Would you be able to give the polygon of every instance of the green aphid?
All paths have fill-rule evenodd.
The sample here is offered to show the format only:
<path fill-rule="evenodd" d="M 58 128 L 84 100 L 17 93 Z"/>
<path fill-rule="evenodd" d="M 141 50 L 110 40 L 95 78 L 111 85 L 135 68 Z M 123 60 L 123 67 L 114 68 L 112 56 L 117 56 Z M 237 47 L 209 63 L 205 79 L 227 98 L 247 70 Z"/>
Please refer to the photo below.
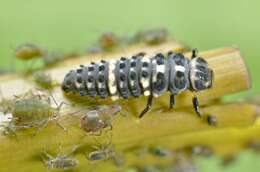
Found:
<path fill-rule="evenodd" d="M 51 89 L 56 86 L 56 83 L 55 83 L 50 75 L 43 72 L 36 72 L 33 77 L 34 77 L 34 80 L 36 84 L 40 87 L 44 89 Z"/>
<path fill-rule="evenodd" d="M 21 60 L 30 60 L 36 58 L 38 58 L 44 56 L 45 52 L 45 50 L 38 46 L 38 45 L 30 43 L 26 43 L 21 45 L 16 48 L 15 53 L 16 58 L 17 58 Z"/>
<path fill-rule="evenodd" d="M 21 97 L 17 97 L 12 110 L 12 114 L 13 118 L 12 119 L 6 128 L 6 133 L 15 134 L 16 129 L 36 128 L 39 130 L 45 127 L 49 122 L 54 121 L 55 121 L 57 125 L 61 127 L 62 129 L 66 130 L 58 121 L 58 119 L 60 115 L 60 110 L 63 104 L 62 102 L 60 105 L 56 104 L 58 106 L 54 108 L 51 105 L 50 97 L 46 96 L 38 95 L 30 92 L 25 95 Z"/>

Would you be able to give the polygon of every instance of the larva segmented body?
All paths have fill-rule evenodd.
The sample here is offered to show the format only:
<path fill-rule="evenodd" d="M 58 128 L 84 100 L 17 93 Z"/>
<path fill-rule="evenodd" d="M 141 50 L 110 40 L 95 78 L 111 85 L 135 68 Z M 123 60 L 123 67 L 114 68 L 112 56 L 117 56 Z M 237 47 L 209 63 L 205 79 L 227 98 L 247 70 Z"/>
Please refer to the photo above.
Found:
<path fill-rule="evenodd" d="M 101 63 L 97 64 L 92 62 L 92 63 L 86 66 L 81 65 L 78 69 L 70 71 L 65 77 L 61 88 L 66 92 L 78 93 L 83 96 L 89 96 L 94 97 L 98 96 L 102 98 L 106 98 L 110 97 L 114 100 L 121 98 L 127 99 L 132 96 L 132 97 L 149 96 L 148 105 L 141 115 L 142 116 L 150 109 L 153 97 L 157 97 L 170 90 L 171 95 L 170 102 L 171 108 L 174 104 L 174 96 L 179 94 L 184 91 L 188 90 L 193 91 L 200 91 L 211 88 L 213 83 L 213 71 L 208 66 L 207 62 L 202 58 L 197 56 L 195 49 L 193 52 L 192 59 L 190 60 L 182 54 L 169 53 L 166 56 L 160 53 L 150 58 L 142 53 L 136 55 L 131 58 L 127 58 L 123 57 L 119 60 L 115 61 L 116 60 L 107 61 L 101 60 Z M 193 101 L 195 109 L 198 115 L 200 115 L 198 105 L 198 99 L 195 97 Z"/>

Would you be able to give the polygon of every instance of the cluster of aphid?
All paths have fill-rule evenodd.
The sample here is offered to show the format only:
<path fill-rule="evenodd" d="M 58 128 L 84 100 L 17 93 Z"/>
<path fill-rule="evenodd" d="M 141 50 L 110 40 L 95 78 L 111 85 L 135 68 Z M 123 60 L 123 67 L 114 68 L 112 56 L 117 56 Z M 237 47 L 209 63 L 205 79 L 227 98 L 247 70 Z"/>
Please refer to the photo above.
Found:
<path fill-rule="evenodd" d="M 48 51 L 41 47 L 41 46 L 31 43 L 26 43 L 17 47 L 15 51 L 15 57 L 18 59 L 25 61 L 29 61 L 35 59 L 41 59 L 45 65 L 46 66 L 48 66 L 53 65 L 68 58 L 77 56 L 79 55 L 75 53 L 65 54 L 55 51 Z"/>
<path fill-rule="evenodd" d="M 130 167 L 129 170 L 136 172 L 160 172 L 173 172 L 171 171 L 178 172 L 193 172 L 198 171 L 198 166 L 194 163 L 195 157 L 199 156 L 204 157 L 208 157 L 212 155 L 213 154 L 213 150 L 207 146 L 201 145 L 193 145 L 195 146 L 191 146 L 180 148 L 174 151 L 161 147 L 155 146 L 157 147 L 152 147 L 144 146 L 144 148 L 140 147 L 137 149 L 138 153 L 137 155 L 141 158 L 148 155 L 167 159 L 172 161 L 173 162 L 167 165 L 142 165 L 134 167 Z M 128 171 L 127 169 L 126 172 Z"/>
<path fill-rule="evenodd" d="M 112 32 L 106 32 L 101 35 L 97 43 L 96 43 L 89 48 L 88 47 L 88 52 L 91 53 L 108 52 L 113 50 L 117 48 L 124 47 L 128 45 L 130 45 L 138 43 L 144 43 L 148 45 L 157 45 L 167 41 L 169 35 L 167 30 L 162 28 L 157 28 L 159 29 L 153 29 L 149 30 L 139 31 L 132 36 L 128 37 L 121 37 Z"/>
<path fill-rule="evenodd" d="M 127 99 L 131 97 L 138 98 L 142 95 L 149 96 L 147 106 L 140 115 L 139 117 L 141 117 L 150 110 L 154 97 L 157 97 L 168 91 L 171 93 L 170 100 L 170 108 L 174 107 L 175 103 L 175 96 L 185 91 L 189 90 L 195 92 L 203 91 L 212 87 L 213 83 L 213 71 L 208 67 L 208 63 L 202 58 L 197 56 L 197 51 L 193 49 L 191 60 L 182 54 L 178 53 L 169 52 L 166 56 L 160 53 L 150 57 L 150 58 L 143 53 L 135 55 L 131 58 L 127 58 L 123 57 L 118 61 L 113 60 L 109 61 L 101 60 L 101 63 L 92 63 L 88 65 L 80 65 L 80 68 L 71 71 L 66 75 L 62 84 L 62 88 L 65 93 L 77 93 L 82 96 L 99 97 L 105 99 L 111 97 L 113 101 L 119 98 Z M 193 99 L 194 108 L 197 114 L 201 116 L 199 109 L 199 103 L 198 99 L 195 95 Z"/>

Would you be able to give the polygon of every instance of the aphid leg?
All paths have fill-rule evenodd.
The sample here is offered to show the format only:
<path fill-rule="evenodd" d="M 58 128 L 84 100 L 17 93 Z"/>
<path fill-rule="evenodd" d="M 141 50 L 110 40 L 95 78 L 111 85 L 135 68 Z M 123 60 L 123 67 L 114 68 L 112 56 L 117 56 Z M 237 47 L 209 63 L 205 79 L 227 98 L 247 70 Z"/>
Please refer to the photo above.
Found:
<path fill-rule="evenodd" d="M 56 122 L 57 126 L 58 126 L 66 132 L 68 132 L 68 129 L 62 125 L 59 121 L 56 120 Z"/>
<path fill-rule="evenodd" d="M 202 117 L 199 107 L 199 101 L 197 97 L 194 97 L 192 101 L 193 101 L 194 111 L 195 109 L 196 114 L 200 117 Z"/>
<path fill-rule="evenodd" d="M 172 94 L 170 96 L 170 109 L 174 108 L 175 106 L 175 102 L 176 104 L 175 100 L 175 96 L 176 95 Z"/>
<path fill-rule="evenodd" d="M 34 135 L 35 136 L 46 127 L 50 120 L 48 119 L 49 120 L 44 120 L 42 124 L 40 124 L 36 131 Z"/>
<path fill-rule="evenodd" d="M 153 102 L 153 94 L 151 94 L 148 99 L 147 106 L 146 107 L 142 112 L 139 117 L 140 118 L 142 118 L 145 114 L 146 113 L 150 110 Z"/>
<path fill-rule="evenodd" d="M 198 55 L 198 51 L 195 47 L 195 49 L 192 49 L 192 56 L 191 57 L 192 59 L 197 57 Z"/>

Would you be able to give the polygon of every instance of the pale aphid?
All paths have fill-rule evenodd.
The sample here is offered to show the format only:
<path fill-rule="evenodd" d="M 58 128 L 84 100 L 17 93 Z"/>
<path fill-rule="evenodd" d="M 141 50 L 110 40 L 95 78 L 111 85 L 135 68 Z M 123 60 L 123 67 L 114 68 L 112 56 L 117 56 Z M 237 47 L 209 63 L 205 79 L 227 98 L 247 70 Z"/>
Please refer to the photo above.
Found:
<path fill-rule="evenodd" d="M 51 75 L 47 74 L 43 72 L 39 71 L 40 72 L 37 72 L 33 75 L 35 83 L 40 87 L 44 89 L 51 89 L 57 85 L 57 83 L 54 83 L 56 82 L 52 79 Z"/>
<path fill-rule="evenodd" d="M 112 122 L 116 114 L 117 115 L 121 110 L 121 106 L 119 105 L 111 105 L 107 106 L 101 106 L 95 110 L 92 110 L 86 113 L 81 119 L 81 127 L 85 132 L 90 133 L 97 133 L 101 134 L 102 130 L 108 127 L 112 128 Z"/>
<path fill-rule="evenodd" d="M 87 155 L 87 159 L 90 161 L 103 161 L 112 160 L 115 165 L 118 166 L 122 166 L 124 163 L 124 156 L 120 153 L 115 150 L 114 146 L 110 143 L 108 144 L 100 145 L 99 147 L 95 147 L 96 150 L 91 152 Z"/>
<path fill-rule="evenodd" d="M 79 163 L 79 162 L 76 158 L 72 156 L 75 152 L 77 150 L 77 146 L 75 146 L 70 153 L 62 155 L 60 154 L 60 150 L 56 157 L 50 154 L 46 151 L 43 152 L 42 159 L 45 164 L 46 165 L 48 169 L 59 169 L 66 170 L 75 168 Z"/>

